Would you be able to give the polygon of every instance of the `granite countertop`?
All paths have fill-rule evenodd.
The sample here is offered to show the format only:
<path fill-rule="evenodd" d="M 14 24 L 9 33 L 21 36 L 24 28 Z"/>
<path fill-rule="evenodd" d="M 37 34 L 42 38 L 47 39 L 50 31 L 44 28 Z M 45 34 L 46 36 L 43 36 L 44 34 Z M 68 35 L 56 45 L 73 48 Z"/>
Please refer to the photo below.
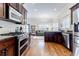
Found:
<path fill-rule="evenodd" d="M 25 33 L 19 33 L 11 32 L 13 33 L 8 33 L 0 34 L 0 40 L 9 39 L 7 38 L 15 37 L 19 35 L 23 34 Z"/>
<path fill-rule="evenodd" d="M 13 36 L 0 36 L 0 40 L 9 39 L 7 38 L 15 37 Z"/>
<path fill-rule="evenodd" d="M 62 32 L 68 34 L 72 34 L 74 32 Z"/>

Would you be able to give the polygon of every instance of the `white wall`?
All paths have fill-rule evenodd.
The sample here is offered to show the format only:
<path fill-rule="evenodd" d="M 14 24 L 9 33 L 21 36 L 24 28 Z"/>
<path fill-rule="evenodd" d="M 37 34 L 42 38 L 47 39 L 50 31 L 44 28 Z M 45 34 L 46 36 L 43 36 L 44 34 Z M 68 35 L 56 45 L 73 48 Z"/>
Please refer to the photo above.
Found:
<path fill-rule="evenodd" d="M 66 28 L 63 28 L 61 27 L 61 24 L 63 27 L 67 27 L 67 22 L 63 23 L 65 20 L 67 20 L 67 19 L 70 20 L 70 22 L 68 22 L 68 24 L 70 23 L 71 24 L 71 10 L 70 9 L 73 5 L 75 5 L 75 3 L 70 4 L 69 5 L 61 11 L 60 12 L 58 16 L 57 19 L 59 21 L 59 28 L 63 30 L 67 30 Z M 72 28 L 72 25 L 70 25 L 70 28 L 68 28 L 69 31 Z M 64 25 L 63 24 L 64 24 Z M 66 24 L 66 25 L 65 24 Z M 65 25 L 65 26 L 64 25 Z M 69 25 L 68 26 L 69 26 Z"/>
<path fill-rule="evenodd" d="M 70 14 L 71 14 L 70 8 L 77 3 L 70 3 L 72 4 L 68 4 L 68 6 L 67 6 L 63 9 L 60 11 L 58 12 L 60 12 L 58 16 L 56 17 L 59 19 L 60 19 Z"/>

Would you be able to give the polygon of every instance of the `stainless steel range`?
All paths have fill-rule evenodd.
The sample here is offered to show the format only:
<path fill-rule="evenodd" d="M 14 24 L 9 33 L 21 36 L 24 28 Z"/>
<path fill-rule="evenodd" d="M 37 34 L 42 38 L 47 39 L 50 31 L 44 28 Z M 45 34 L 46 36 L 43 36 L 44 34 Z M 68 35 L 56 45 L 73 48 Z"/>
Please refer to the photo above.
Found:
<path fill-rule="evenodd" d="M 25 50 L 28 50 L 30 40 L 29 42 L 29 34 L 23 33 L 25 34 L 17 35 L 16 38 L 17 38 L 16 42 L 17 40 L 16 45 L 16 49 L 17 47 L 16 51 L 16 55 L 20 55 L 19 56 L 23 54 Z"/>

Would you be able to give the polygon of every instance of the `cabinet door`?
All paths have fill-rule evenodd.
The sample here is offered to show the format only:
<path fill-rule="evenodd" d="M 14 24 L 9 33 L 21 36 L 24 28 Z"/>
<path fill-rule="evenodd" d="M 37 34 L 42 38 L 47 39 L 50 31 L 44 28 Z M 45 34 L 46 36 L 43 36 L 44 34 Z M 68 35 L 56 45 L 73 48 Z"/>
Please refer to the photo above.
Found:
<path fill-rule="evenodd" d="M 76 25 L 78 22 L 78 17 L 77 10 L 74 10 L 73 13 L 73 20 Z"/>
<path fill-rule="evenodd" d="M 18 11 L 19 9 L 19 4 L 17 3 L 10 3 L 9 5 L 11 6 Z"/>
<path fill-rule="evenodd" d="M 23 6 L 21 5 L 23 4 L 19 4 L 19 12 L 22 14 L 21 19 L 20 19 L 22 24 L 24 24 L 24 15 L 25 11 Z"/>
<path fill-rule="evenodd" d="M 22 4 L 19 4 L 19 11 L 23 16 L 25 12 L 25 9 Z"/>
<path fill-rule="evenodd" d="M 22 9 L 22 13 L 23 19 L 22 20 L 22 24 L 24 24 L 25 18 L 25 10 L 23 6 Z"/>
<path fill-rule="evenodd" d="M 23 6 L 22 7 L 22 13 L 23 17 L 25 14 L 25 10 Z"/>
<path fill-rule="evenodd" d="M 22 6 L 23 5 L 19 4 L 19 11 L 22 15 Z"/>
<path fill-rule="evenodd" d="M 0 56 L 2 56 L 2 50 L 0 50 Z"/>
<path fill-rule="evenodd" d="M 25 19 L 27 19 L 27 11 L 25 11 Z"/>
<path fill-rule="evenodd" d="M 15 54 L 14 55 L 15 51 L 15 38 L 9 38 L 4 41 L 4 45 L 6 50 L 6 55 L 9 56 L 14 56 Z"/>
<path fill-rule="evenodd" d="M 24 16 L 25 20 L 25 24 L 27 24 L 27 11 L 25 11 L 25 18 Z"/>
<path fill-rule="evenodd" d="M 2 52 L 5 47 L 3 44 L 4 44 L 3 41 L 0 41 L 0 56 L 3 56 L 3 52 Z"/>
<path fill-rule="evenodd" d="M 11 46 L 7 48 L 7 56 L 14 56 L 15 55 L 15 51 L 14 46 Z"/>
<path fill-rule="evenodd" d="M 11 6 L 16 9 L 16 3 L 10 3 L 10 7 Z"/>
<path fill-rule="evenodd" d="M 19 3 L 16 3 L 16 8 L 18 12 L 19 10 Z"/>
<path fill-rule="evenodd" d="M 25 24 L 25 10 L 24 7 L 22 13 L 23 11 L 23 24 Z"/>
<path fill-rule="evenodd" d="M 5 4 L 4 3 L 0 3 L 0 18 L 5 18 Z"/>

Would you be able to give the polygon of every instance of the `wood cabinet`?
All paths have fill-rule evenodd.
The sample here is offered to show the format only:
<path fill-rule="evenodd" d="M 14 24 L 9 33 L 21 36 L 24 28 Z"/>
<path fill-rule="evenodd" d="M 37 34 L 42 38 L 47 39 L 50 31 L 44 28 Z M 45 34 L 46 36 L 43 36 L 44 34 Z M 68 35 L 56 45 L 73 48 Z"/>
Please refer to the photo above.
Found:
<path fill-rule="evenodd" d="M 18 11 L 19 11 L 19 4 L 17 3 L 9 3 L 10 7 L 11 6 Z"/>
<path fill-rule="evenodd" d="M 24 8 L 21 3 L 20 5 L 19 3 L 19 12 L 22 14 L 24 14 Z"/>
<path fill-rule="evenodd" d="M 74 55 L 78 56 L 79 54 L 79 53 L 75 53 L 78 52 L 79 48 L 78 44 L 79 45 L 78 41 L 79 39 L 78 31 L 79 33 L 79 3 L 78 3 L 76 4 L 72 7 L 71 8 L 71 18 L 73 26 L 73 30 L 74 28 L 73 33 L 73 38 L 72 43 L 73 47 L 72 45 L 73 50 L 72 48 L 73 54 Z"/>
<path fill-rule="evenodd" d="M 6 13 L 5 9 L 6 11 L 5 4 L 4 3 L 0 3 L 0 18 L 5 18 L 5 11 Z"/>
<path fill-rule="evenodd" d="M 27 12 L 25 12 L 24 20 L 24 24 L 27 24 Z"/>
<path fill-rule="evenodd" d="M 2 54 L 3 50 L 4 47 L 5 49 L 5 47 L 1 41 L 0 42 L 0 56 L 4 55 Z"/>
<path fill-rule="evenodd" d="M 15 38 L 9 38 L 7 39 L 1 40 L 0 43 L 0 56 L 14 56 L 15 54 Z"/>
<path fill-rule="evenodd" d="M 10 3 L 9 5 L 13 7 L 15 9 L 20 13 L 22 14 L 22 18 L 21 16 L 22 19 L 21 20 L 22 24 L 25 24 L 25 18 L 27 15 L 27 10 L 24 8 L 22 4 L 16 3 Z"/>
<path fill-rule="evenodd" d="M 27 11 L 25 11 L 25 17 L 24 15 L 25 21 L 25 25 L 27 22 Z"/>
<path fill-rule="evenodd" d="M 71 12 L 71 24 L 76 23 L 77 23 L 78 19 L 77 21 L 78 17 L 78 14 L 79 10 L 78 12 L 79 8 L 79 3 L 76 4 L 72 7 L 70 8 Z"/>
<path fill-rule="evenodd" d="M 16 46 L 11 46 L 7 48 L 7 55 L 10 56 L 16 55 L 14 54 L 16 53 L 12 51 L 14 51 L 14 47 Z"/>
<path fill-rule="evenodd" d="M 26 21 L 25 16 L 26 14 L 25 13 L 26 11 L 24 7 L 23 8 L 22 12 L 23 18 L 23 24 L 25 24 L 25 19 Z"/>
<path fill-rule="evenodd" d="M 22 14 L 22 17 L 21 18 L 23 19 L 21 20 L 24 25 L 27 14 L 27 10 L 22 6 L 24 5 L 17 3 L 0 3 L 0 18 L 10 19 L 9 18 L 9 6 L 10 6 L 16 10 L 18 12 Z"/>
<path fill-rule="evenodd" d="M 23 6 L 22 7 L 22 13 L 23 19 L 22 20 L 22 24 L 24 24 L 25 16 L 25 10 Z"/>
<path fill-rule="evenodd" d="M 44 38 L 45 42 L 54 42 L 59 43 L 64 45 L 65 42 L 63 36 L 61 32 L 45 32 L 44 34 Z"/>
<path fill-rule="evenodd" d="M 19 11 L 22 15 L 22 6 L 23 5 L 19 4 Z"/>
<path fill-rule="evenodd" d="M 27 19 L 27 10 L 25 10 L 25 14 L 24 18 Z"/>

